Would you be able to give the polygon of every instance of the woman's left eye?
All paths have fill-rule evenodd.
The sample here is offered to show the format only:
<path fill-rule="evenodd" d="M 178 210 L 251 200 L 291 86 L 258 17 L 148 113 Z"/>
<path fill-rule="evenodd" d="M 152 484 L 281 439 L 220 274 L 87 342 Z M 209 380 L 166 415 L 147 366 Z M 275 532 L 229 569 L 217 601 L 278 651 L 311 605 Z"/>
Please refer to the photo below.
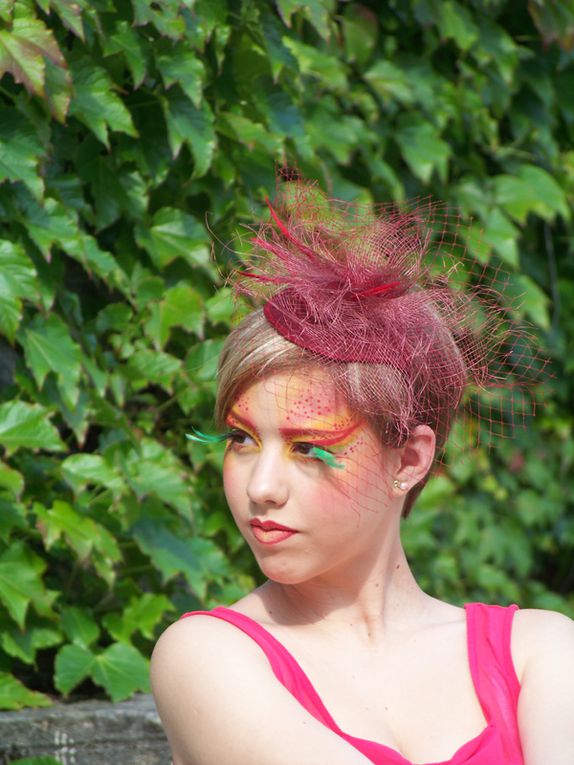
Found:
<path fill-rule="evenodd" d="M 314 456 L 312 452 L 318 448 L 314 444 L 306 442 L 297 442 L 294 444 L 294 448 L 299 454 Z"/>
<path fill-rule="evenodd" d="M 333 453 L 328 450 L 311 443 L 305 442 L 298 442 L 294 445 L 298 448 L 298 453 L 320 461 L 332 468 L 344 468 L 344 464 L 338 461 Z"/>

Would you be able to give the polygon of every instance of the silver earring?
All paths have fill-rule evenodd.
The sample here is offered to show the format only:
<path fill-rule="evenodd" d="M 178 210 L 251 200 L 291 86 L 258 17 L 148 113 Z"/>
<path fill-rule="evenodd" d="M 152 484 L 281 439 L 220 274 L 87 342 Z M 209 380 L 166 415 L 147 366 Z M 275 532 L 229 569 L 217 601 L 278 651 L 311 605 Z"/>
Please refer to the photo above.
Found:
<path fill-rule="evenodd" d="M 408 484 L 405 482 L 397 480 L 399 479 L 394 479 L 393 482 L 393 487 L 401 491 L 406 491 L 408 488 Z"/>

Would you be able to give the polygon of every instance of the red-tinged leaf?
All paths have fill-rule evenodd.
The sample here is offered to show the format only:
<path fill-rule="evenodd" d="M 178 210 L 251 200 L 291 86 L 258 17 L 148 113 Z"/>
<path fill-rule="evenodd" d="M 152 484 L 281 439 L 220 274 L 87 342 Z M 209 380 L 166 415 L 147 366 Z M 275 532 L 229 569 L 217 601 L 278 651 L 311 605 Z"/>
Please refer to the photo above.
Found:
<path fill-rule="evenodd" d="M 58 14 L 64 25 L 69 30 L 82 40 L 85 39 L 82 16 L 82 13 L 90 7 L 88 0 L 50 0 L 50 6 Z"/>
<path fill-rule="evenodd" d="M 0 76 L 6 72 L 10 72 L 17 83 L 23 84 L 31 94 L 44 96 L 45 72 L 45 59 L 51 61 L 55 66 L 65 68 L 66 62 L 51 31 L 38 19 L 31 16 L 17 16 L 14 20 L 10 30 L 0 30 Z"/>

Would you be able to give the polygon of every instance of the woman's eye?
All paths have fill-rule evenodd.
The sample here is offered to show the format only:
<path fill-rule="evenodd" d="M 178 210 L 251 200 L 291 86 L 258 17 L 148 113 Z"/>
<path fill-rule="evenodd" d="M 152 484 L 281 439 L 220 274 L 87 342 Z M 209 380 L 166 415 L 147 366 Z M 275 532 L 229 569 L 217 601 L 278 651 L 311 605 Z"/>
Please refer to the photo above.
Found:
<path fill-rule="evenodd" d="M 254 441 L 246 432 L 236 429 L 230 431 L 227 435 L 227 440 L 228 444 L 233 445 L 245 445 L 249 440 Z"/>
<path fill-rule="evenodd" d="M 296 445 L 298 453 L 307 456 L 312 459 L 318 460 L 333 468 L 344 468 L 344 464 L 338 461 L 333 453 L 328 450 L 311 443 L 305 442 L 298 442 Z"/>
<path fill-rule="evenodd" d="M 316 449 L 315 445 L 311 443 L 305 442 L 297 442 L 294 446 L 295 450 L 299 453 L 305 455 L 312 455 L 314 449 Z"/>

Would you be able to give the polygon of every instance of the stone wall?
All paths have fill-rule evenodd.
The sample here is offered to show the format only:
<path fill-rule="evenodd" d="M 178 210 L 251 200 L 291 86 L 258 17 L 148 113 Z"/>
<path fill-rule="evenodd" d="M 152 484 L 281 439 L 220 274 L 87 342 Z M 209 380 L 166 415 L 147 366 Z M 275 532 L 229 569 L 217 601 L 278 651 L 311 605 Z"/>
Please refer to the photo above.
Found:
<path fill-rule="evenodd" d="M 90 701 L 71 704 L 57 704 L 47 709 L 29 709 L 16 712 L 0 712 L 0 765 L 9 765 L 15 759 L 26 757 L 53 756 L 64 765 L 169 765 L 171 761 L 165 736 L 151 696 L 141 695 L 131 700 L 117 704 L 101 701 Z"/>

